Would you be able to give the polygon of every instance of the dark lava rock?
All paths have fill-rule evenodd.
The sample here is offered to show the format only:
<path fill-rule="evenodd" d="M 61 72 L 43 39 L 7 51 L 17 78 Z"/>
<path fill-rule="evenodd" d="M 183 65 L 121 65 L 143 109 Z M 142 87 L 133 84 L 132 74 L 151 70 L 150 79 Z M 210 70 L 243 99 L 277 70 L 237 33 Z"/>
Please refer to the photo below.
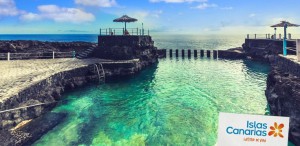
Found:
<path fill-rule="evenodd" d="M 299 144 L 300 146 L 300 107 L 299 109 L 300 101 L 300 77 L 298 77 L 292 74 L 287 74 L 286 72 L 282 72 L 276 68 L 274 68 L 269 74 L 267 80 L 267 88 L 265 93 L 267 98 L 268 103 L 270 107 L 270 111 L 272 115 L 290 117 L 290 125 L 289 138 L 292 142 L 298 146 Z"/>
<path fill-rule="evenodd" d="M 45 134 L 52 129 L 57 125 L 64 120 L 67 114 L 59 113 L 49 113 L 45 115 L 44 115 L 33 120 L 24 126 L 16 130 L 2 130 L 0 133 L 0 145 L 3 146 L 15 146 L 30 145 L 40 138 Z"/>
<path fill-rule="evenodd" d="M 36 41 L 22 40 L 18 40 L 16 41 L 0 41 L 0 53 L 5 53 L 9 52 L 14 53 L 42 53 L 55 51 L 56 52 L 66 52 L 75 51 L 79 53 L 82 52 L 88 48 L 92 47 L 93 48 L 97 47 L 97 45 L 96 43 L 84 42 L 48 42 Z"/>
<path fill-rule="evenodd" d="M 246 55 L 244 51 L 241 47 L 237 48 L 234 48 L 226 50 L 218 50 L 218 56 L 219 58 L 230 59 L 245 59 L 246 57 Z"/>
<path fill-rule="evenodd" d="M 166 56 L 166 51 L 168 50 L 164 49 L 159 49 L 157 50 L 158 58 L 165 58 Z"/>

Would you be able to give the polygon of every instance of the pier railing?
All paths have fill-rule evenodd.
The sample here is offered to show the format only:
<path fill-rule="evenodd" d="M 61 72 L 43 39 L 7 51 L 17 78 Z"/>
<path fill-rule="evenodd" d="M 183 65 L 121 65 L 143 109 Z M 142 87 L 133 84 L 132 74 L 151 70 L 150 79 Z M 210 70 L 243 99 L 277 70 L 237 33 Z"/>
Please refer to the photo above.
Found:
<path fill-rule="evenodd" d="M 148 35 L 149 37 L 149 30 L 142 29 L 136 28 L 126 28 L 126 31 L 125 28 L 100 28 L 100 34 L 98 35 L 102 36 L 106 36 L 109 35 L 113 36 L 116 35 L 120 36 L 121 35 L 134 35 L 141 36 Z"/>
<path fill-rule="evenodd" d="M 34 53 L 13 53 L 7 52 L 9 53 L 0 53 L 0 60 L 17 60 L 34 59 L 48 59 L 65 58 L 75 58 L 75 51 L 70 51 L 72 52 L 52 52 Z"/>
<path fill-rule="evenodd" d="M 270 39 L 279 40 L 283 40 L 284 35 L 283 37 L 283 35 L 279 33 L 279 34 L 274 35 L 276 34 L 247 34 L 246 39 Z M 293 36 L 294 38 L 292 38 L 292 34 L 290 33 L 287 34 L 287 39 L 290 40 L 294 39 L 295 38 L 296 38 L 300 37 L 300 35 L 298 34 L 293 34 Z"/>

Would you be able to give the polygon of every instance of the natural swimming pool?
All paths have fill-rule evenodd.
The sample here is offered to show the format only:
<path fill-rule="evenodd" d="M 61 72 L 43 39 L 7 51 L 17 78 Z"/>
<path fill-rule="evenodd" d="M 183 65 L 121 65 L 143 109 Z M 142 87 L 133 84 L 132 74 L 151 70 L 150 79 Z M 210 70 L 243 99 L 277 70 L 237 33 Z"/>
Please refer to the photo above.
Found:
<path fill-rule="evenodd" d="M 135 76 L 128 79 L 118 80 L 112 81 L 102 85 L 86 87 L 64 95 L 64 101 L 55 108 L 52 112 L 64 113 L 68 114 L 67 118 L 51 131 L 50 131 L 33 145 L 136 145 L 204 145 L 208 146 L 215 145 L 217 137 L 218 112 L 225 112 L 259 114 L 265 114 L 267 105 L 266 99 L 264 93 L 266 85 L 266 77 L 270 69 L 269 65 L 259 62 L 255 62 L 248 60 L 237 60 L 233 61 L 227 60 L 199 59 L 161 59 L 157 65 L 146 69 Z"/>

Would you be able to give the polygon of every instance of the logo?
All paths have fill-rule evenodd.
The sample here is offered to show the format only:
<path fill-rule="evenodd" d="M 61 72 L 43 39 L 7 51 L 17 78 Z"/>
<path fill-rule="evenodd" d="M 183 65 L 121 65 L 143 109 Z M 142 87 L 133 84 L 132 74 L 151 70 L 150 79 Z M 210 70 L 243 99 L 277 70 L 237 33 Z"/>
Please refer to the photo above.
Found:
<path fill-rule="evenodd" d="M 267 134 L 270 136 L 274 135 L 273 136 L 275 137 L 280 136 L 278 137 L 284 138 L 284 137 L 282 133 L 282 128 L 284 128 L 284 124 L 281 123 L 279 126 L 276 121 L 274 124 L 274 126 L 270 126 L 270 132 Z"/>
<path fill-rule="evenodd" d="M 273 116 L 253 115 L 240 114 L 224 113 L 219 113 L 219 120 L 218 137 L 217 146 L 230 146 L 234 145 L 243 146 L 256 146 L 260 145 L 269 146 L 284 146 L 288 145 L 289 118 L 290 117 L 277 117 Z"/>
<path fill-rule="evenodd" d="M 237 135 L 258 136 L 267 136 L 267 123 L 265 123 L 254 121 L 247 121 L 246 124 L 246 128 L 236 128 L 232 126 L 228 126 L 226 129 L 226 133 L 231 134 Z"/>

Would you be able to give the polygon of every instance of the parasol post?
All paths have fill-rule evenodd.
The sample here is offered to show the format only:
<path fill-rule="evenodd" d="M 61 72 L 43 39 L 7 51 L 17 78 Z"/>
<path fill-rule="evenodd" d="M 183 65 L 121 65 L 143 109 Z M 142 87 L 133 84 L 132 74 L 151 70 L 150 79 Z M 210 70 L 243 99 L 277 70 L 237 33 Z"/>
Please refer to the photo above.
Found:
<path fill-rule="evenodd" d="M 283 56 L 287 56 L 287 47 L 286 49 L 287 45 L 287 40 L 286 42 L 287 37 L 286 33 L 287 29 L 287 25 L 285 22 L 284 27 L 284 32 L 283 45 Z"/>
<path fill-rule="evenodd" d="M 274 38 L 275 40 L 276 38 L 276 32 L 277 28 L 275 26 L 274 31 L 275 31 Z"/>
<path fill-rule="evenodd" d="M 125 24 L 125 32 L 127 30 L 126 27 L 126 21 Z"/>

